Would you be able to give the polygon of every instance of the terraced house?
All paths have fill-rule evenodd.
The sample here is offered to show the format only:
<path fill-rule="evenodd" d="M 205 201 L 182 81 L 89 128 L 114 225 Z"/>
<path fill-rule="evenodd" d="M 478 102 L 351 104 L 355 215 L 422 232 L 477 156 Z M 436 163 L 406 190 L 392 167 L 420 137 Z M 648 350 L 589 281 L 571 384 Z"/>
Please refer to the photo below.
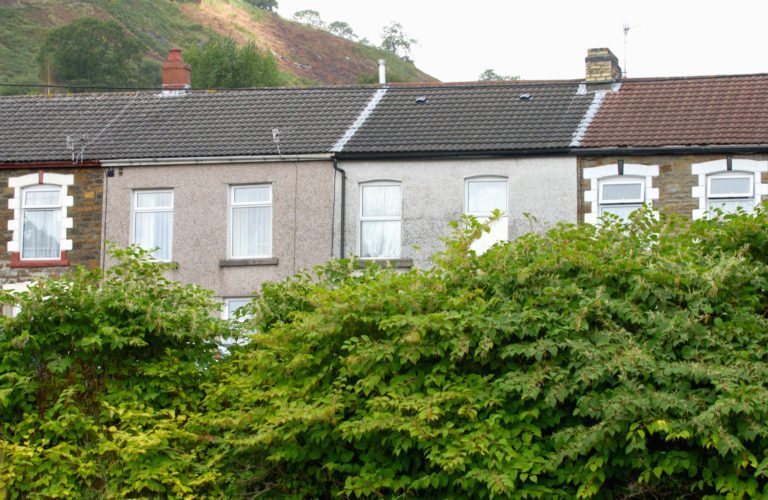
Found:
<path fill-rule="evenodd" d="M 303 89 L 263 89 L 210 92 L 189 90 L 189 69 L 175 52 L 165 64 L 164 91 L 51 97 L 0 97 L 0 181 L 3 191 L 4 251 L 0 257 L 0 279 L 5 287 L 20 287 L 38 275 L 62 273 L 75 264 L 106 265 L 105 242 L 152 247 L 156 259 L 176 263 L 169 277 L 213 289 L 231 312 L 265 281 L 282 278 L 331 258 L 352 256 L 397 267 L 428 266 L 451 222 L 466 213 L 484 219 L 497 209 L 501 216 L 475 248 L 480 252 L 493 243 L 564 222 L 595 222 L 604 212 L 625 216 L 643 203 L 701 218 L 711 209 L 749 209 L 765 197 L 768 124 L 762 117 L 768 107 L 768 75 L 624 80 L 615 57 L 606 49 L 591 49 L 586 60 L 586 77 L 578 80 L 315 88 Z"/>

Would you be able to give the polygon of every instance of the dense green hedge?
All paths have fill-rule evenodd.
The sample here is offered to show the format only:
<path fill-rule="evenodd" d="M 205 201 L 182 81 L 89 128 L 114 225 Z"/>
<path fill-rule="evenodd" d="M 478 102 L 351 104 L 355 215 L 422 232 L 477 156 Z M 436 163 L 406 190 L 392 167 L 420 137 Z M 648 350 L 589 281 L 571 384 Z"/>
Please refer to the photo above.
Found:
<path fill-rule="evenodd" d="M 432 269 L 399 273 L 373 268 L 360 272 L 351 262 L 335 261 L 308 275 L 265 286 L 250 310 L 254 318 L 244 326 L 261 332 L 221 362 L 213 364 L 211 340 L 223 327 L 203 313 L 211 308 L 209 297 L 196 289 L 165 282 L 149 263 L 127 259 L 121 278 L 105 279 L 109 308 L 100 302 L 96 275 L 83 274 L 71 280 L 43 285 L 15 320 L 5 320 L 0 338 L 0 479 L 12 495 L 56 495 L 59 480 L 73 491 L 110 496 L 184 495 L 296 497 L 355 496 L 456 497 L 644 497 L 717 496 L 750 497 L 768 495 L 768 325 L 765 318 L 768 281 L 768 214 L 760 209 L 755 215 L 694 222 L 639 213 L 629 225 L 561 227 L 545 235 L 531 234 L 476 257 L 468 247 L 481 228 L 472 223 L 449 241 Z M 137 265 L 151 280 L 129 277 Z"/>
<path fill-rule="evenodd" d="M 188 417 L 195 414 L 204 394 L 199 386 L 210 376 L 216 336 L 224 332 L 224 324 L 208 315 L 215 305 L 209 292 L 167 281 L 162 275 L 167 266 L 148 261 L 144 252 L 133 250 L 116 251 L 117 265 L 106 272 L 80 270 L 65 279 L 42 281 L 22 296 L 19 316 L 2 320 L 0 334 L 0 497 L 144 497 L 156 494 L 174 496 L 218 490 L 219 474 L 203 454 L 207 442 L 186 429 Z M 13 304 L 17 299 L 6 295 L 2 301 Z"/>

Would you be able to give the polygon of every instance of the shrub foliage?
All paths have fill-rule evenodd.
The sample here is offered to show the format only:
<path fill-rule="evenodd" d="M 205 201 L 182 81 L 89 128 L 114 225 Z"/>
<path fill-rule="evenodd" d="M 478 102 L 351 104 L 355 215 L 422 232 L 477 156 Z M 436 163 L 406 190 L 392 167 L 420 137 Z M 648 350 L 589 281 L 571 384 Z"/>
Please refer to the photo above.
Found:
<path fill-rule="evenodd" d="M 371 267 L 358 275 L 353 266 L 338 262 L 322 269 L 317 277 L 303 276 L 265 287 L 252 309 L 253 326 L 262 332 L 221 367 L 216 383 L 206 388 L 207 430 L 227 445 L 228 470 L 236 472 L 242 491 L 302 496 L 521 497 L 666 497 L 720 495 L 739 497 L 768 495 L 768 386 L 766 299 L 768 217 L 761 211 L 758 215 L 694 222 L 639 213 L 630 224 L 615 223 L 604 227 L 562 227 L 543 236 L 532 234 L 478 256 L 468 250 L 477 224 L 450 240 L 432 269 L 400 274 Z"/>
<path fill-rule="evenodd" d="M 544 235 L 531 234 L 477 256 L 469 246 L 485 227 L 471 220 L 462 221 L 431 269 L 401 273 L 373 267 L 360 271 L 353 261 L 334 261 L 309 274 L 266 285 L 249 307 L 245 330 L 258 330 L 247 345 L 235 345 L 221 362 L 213 361 L 214 336 L 230 334 L 225 323 L 212 318 L 210 294 L 164 280 L 161 267 L 129 251 L 105 276 L 84 270 L 64 280 L 46 281 L 23 297 L 20 316 L 0 323 L 0 481 L 7 496 L 111 496 L 420 497 L 600 497 L 604 498 L 755 497 L 768 495 L 768 381 L 766 305 L 768 282 L 768 214 L 762 209 L 753 214 L 694 221 L 640 212 L 628 223 L 558 228 Z"/>
<path fill-rule="evenodd" d="M 148 260 L 145 252 L 133 249 L 116 251 L 117 264 L 104 274 L 82 269 L 63 279 L 42 281 L 18 298 L 5 295 L 4 302 L 22 306 L 16 318 L 3 318 L 0 333 L 0 497 L 113 497 L 182 496 L 195 492 L 215 491 L 219 478 L 215 468 L 209 467 L 198 453 L 205 441 L 185 429 L 203 396 L 200 386 L 211 372 L 209 368 L 214 359 L 215 337 L 222 332 L 223 324 L 209 315 L 215 306 L 208 291 L 171 282 L 162 276 L 167 266 Z"/>

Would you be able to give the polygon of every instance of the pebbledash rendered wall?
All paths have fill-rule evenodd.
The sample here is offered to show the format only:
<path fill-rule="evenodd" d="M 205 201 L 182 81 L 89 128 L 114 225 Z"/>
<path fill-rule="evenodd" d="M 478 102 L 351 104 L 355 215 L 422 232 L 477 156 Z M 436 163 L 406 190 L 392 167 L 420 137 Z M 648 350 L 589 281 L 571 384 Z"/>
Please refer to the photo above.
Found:
<path fill-rule="evenodd" d="M 508 178 L 509 237 L 513 239 L 531 231 L 545 231 L 560 222 L 577 223 L 577 161 L 575 157 L 529 157 L 525 158 L 477 158 L 421 160 L 346 160 L 338 163 L 347 173 L 345 256 L 359 255 L 359 218 L 360 187 L 362 183 L 380 180 L 401 182 L 402 208 L 401 239 L 401 259 L 412 259 L 413 265 L 423 267 L 431 266 L 431 255 L 443 249 L 441 237 L 449 234 L 448 222 L 460 218 L 464 211 L 466 179 L 481 176 L 499 176 Z M 337 217 L 335 228 L 334 255 L 339 256 L 339 226 Z M 339 211 L 340 178 L 336 186 L 337 213 Z M 536 219 L 526 218 L 526 213 Z"/>
<path fill-rule="evenodd" d="M 196 284 L 211 290 L 219 297 L 246 297 L 267 281 L 278 280 L 326 261 L 331 257 L 331 238 L 333 169 L 330 161 L 307 161 L 173 166 L 137 166 L 114 168 L 114 176 L 106 178 L 106 240 L 124 246 L 130 242 L 132 201 L 134 190 L 169 188 L 174 191 L 172 260 L 178 267 L 167 275 L 171 279 Z M 227 260 L 228 218 L 228 203 L 231 185 L 270 184 L 272 188 L 272 259 L 261 259 L 258 263 Z"/>
<path fill-rule="evenodd" d="M 57 276 L 68 272 L 78 265 L 94 268 L 100 265 L 101 246 L 103 169 L 97 166 L 77 168 L 36 168 L 32 164 L 30 168 L 18 169 L 0 169 L 0 245 L 0 285 L 28 282 L 40 276 Z M 40 175 L 40 171 L 44 174 L 74 175 L 73 184 L 67 187 L 67 195 L 72 197 L 72 206 L 67 207 L 67 218 L 72 218 L 72 227 L 67 230 L 67 239 L 72 241 L 72 249 L 66 252 L 67 265 L 30 267 L 30 263 L 12 264 L 12 253 L 8 251 L 8 243 L 12 238 L 12 231 L 8 229 L 8 221 L 13 220 L 14 212 L 9 206 L 9 200 L 14 198 L 14 188 L 9 186 L 9 179 L 31 174 Z"/>
<path fill-rule="evenodd" d="M 644 156 L 608 156 L 580 157 L 578 161 L 579 189 L 578 195 L 579 199 L 578 222 L 584 222 L 584 215 L 591 213 L 591 202 L 585 200 L 584 193 L 592 188 L 590 180 L 584 178 L 584 169 L 608 165 L 616 165 L 619 160 L 623 160 L 627 164 L 652 165 L 658 166 L 658 175 L 652 178 L 652 186 L 658 189 L 659 198 L 652 203 L 654 210 L 662 210 L 691 217 L 695 210 L 699 209 L 699 199 L 693 196 L 693 188 L 699 185 L 699 177 L 692 172 L 692 165 L 707 162 L 726 159 L 727 155 L 666 155 Z M 733 155 L 732 159 L 742 159 L 762 161 L 768 160 L 768 155 Z M 763 172 L 761 176 L 761 182 L 768 184 L 768 172 Z"/>

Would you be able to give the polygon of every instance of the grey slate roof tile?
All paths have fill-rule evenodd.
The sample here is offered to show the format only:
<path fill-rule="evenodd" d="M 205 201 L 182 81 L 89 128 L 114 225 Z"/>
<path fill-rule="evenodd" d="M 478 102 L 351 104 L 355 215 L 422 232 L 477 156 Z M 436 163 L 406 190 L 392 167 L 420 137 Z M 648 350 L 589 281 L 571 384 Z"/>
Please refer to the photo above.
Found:
<path fill-rule="evenodd" d="M 272 155 L 278 152 L 272 138 L 272 128 L 280 128 L 280 151 L 284 154 L 329 153 L 366 107 L 378 89 L 370 87 L 331 87 L 308 89 L 261 89 L 213 92 L 195 92 L 173 97 L 162 97 L 155 93 L 123 94 L 87 94 L 53 97 L 0 97 L 0 162 L 68 161 L 73 156 L 66 146 L 66 137 L 85 138 L 84 160 L 213 156 Z M 451 84 L 420 86 L 391 86 L 362 126 L 341 151 L 348 154 L 387 153 L 542 150 L 567 148 L 593 96 L 577 93 L 578 82 L 515 82 L 496 84 Z M 424 105 L 415 102 L 420 96 L 428 99 Z M 519 100 L 522 94 L 530 95 L 530 100 Z"/>
<path fill-rule="evenodd" d="M 150 93 L 128 94 L 87 94 L 51 97 L 0 97 L 0 162 L 63 161 L 71 160 L 73 154 L 66 148 L 66 136 L 78 138 L 84 135 L 86 145 L 84 159 L 169 158 L 203 156 L 277 155 L 277 149 L 272 138 L 272 128 L 280 128 L 280 149 L 283 154 L 327 153 L 365 107 L 375 91 L 372 87 L 314 89 L 263 89 L 215 92 L 192 92 L 185 95 L 171 97 Z"/>
<path fill-rule="evenodd" d="M 541 83 L 515 82 L 492 84 L 479 84 L 391 87 L 360 129 L 344 148 L 344 154 L 389 153 L 408 153 L 537 150 L 568 148 L 577 127 L 593 99 L 593 94 L 578 94 L 579 83 L 574 81 Z M 522 94 L 530 95 L 530 100 L 520 100 Z M 426 103 L 417 103 L 418 98 L 426 98 Z"/>

